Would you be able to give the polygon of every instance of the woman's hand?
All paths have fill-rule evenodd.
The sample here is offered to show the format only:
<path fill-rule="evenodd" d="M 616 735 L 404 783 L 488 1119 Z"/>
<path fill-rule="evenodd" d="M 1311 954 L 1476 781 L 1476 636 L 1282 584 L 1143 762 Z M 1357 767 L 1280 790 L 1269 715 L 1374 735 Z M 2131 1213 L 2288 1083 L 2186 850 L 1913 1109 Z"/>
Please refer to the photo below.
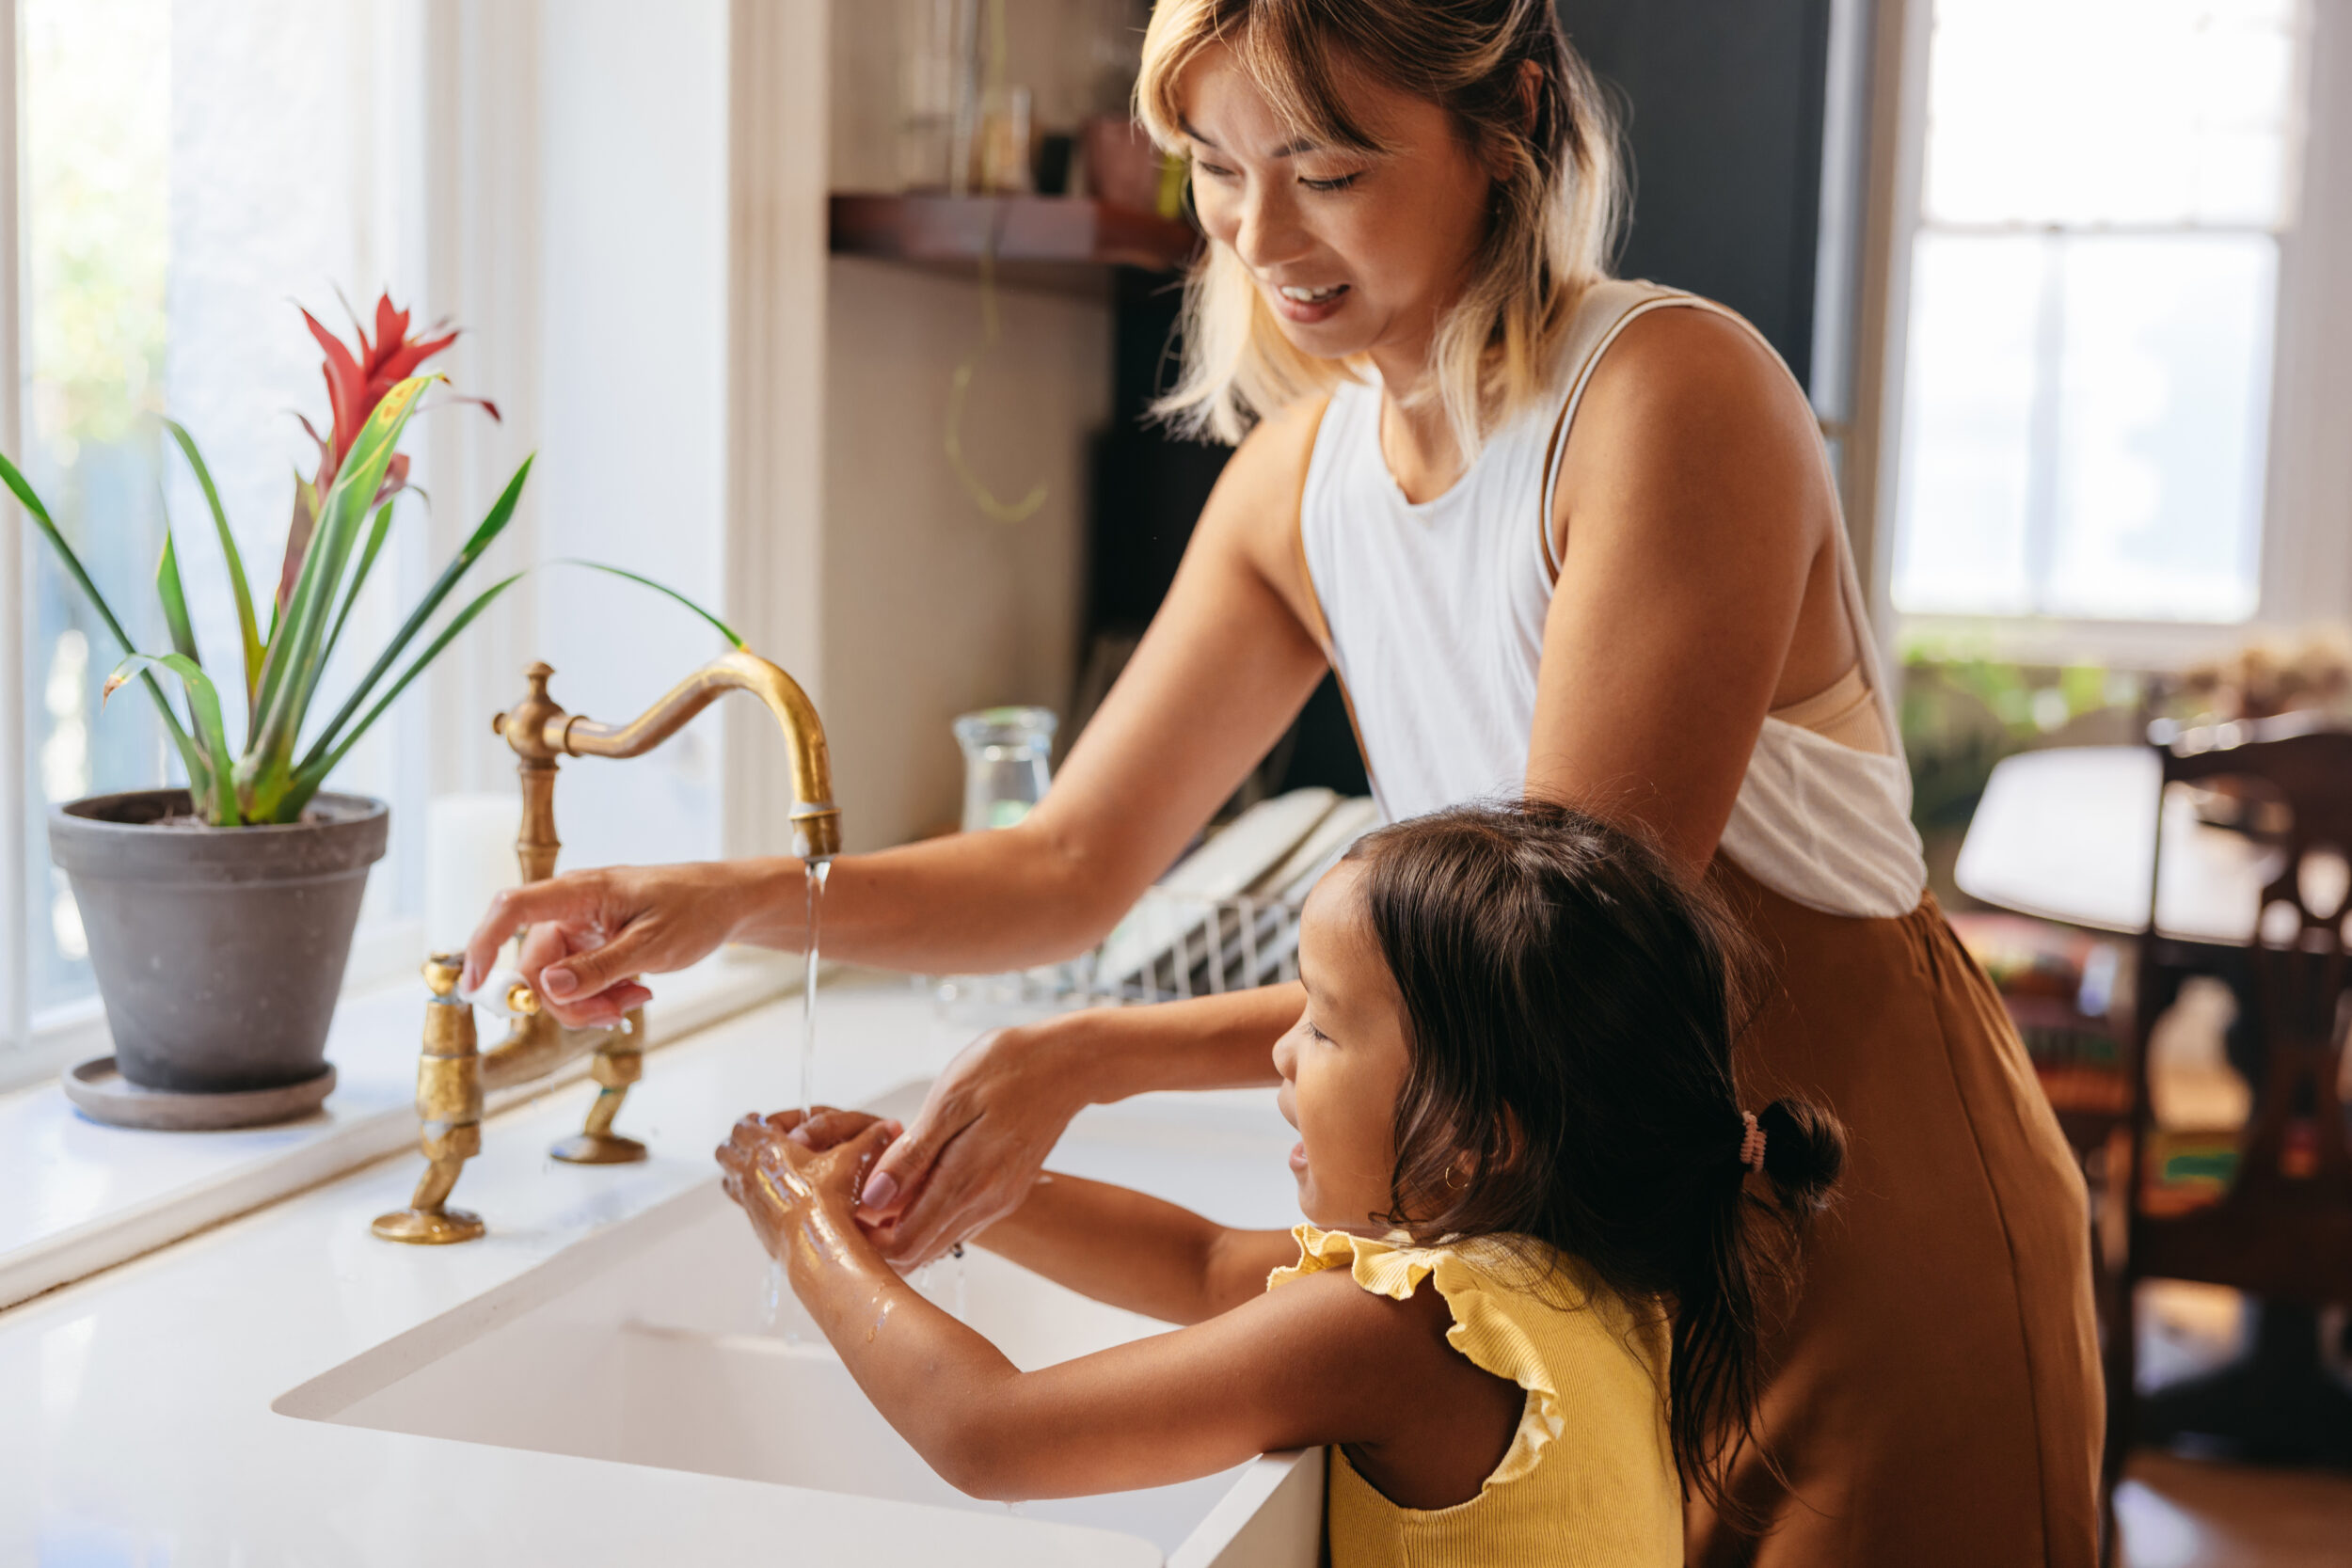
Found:
<path fill-rule="evenodd" d="M 861 1189 L 877 1156 L 901 1130 L 898 1122 L 825 1109 L 812 1116 L 803 1130 L 799 1112 L 744 1116 L 714 1153 L 724 1173 L 723 1189 L 746 1214 L 765 1251 L 780 1261 L 789 1261 L 795 1237 L 818 1243 L 821 1250 L 831 1250 L 825 1237 L 836 1240 L 856 1234 L 854 1212 Z"/>
<path fill-rule="evenodd" d="M 652 995 L 639 976 L 686 968 L 729 941 L 755 904 L 760 872 L 755 863 L 704 863 L 644 867 L 626 866 L 578 871 L 499 893 L 467 945 L 462 988 L 469 991 L 494 968 L 499 948 L 521 927 L 529 927 L 519 957 L 520 971 L 558 1022 L 571 1027 L 611 1025 Z"/>
<path fill-rule="evenodd" d="M 987 1033 L 960 1053 L 933 1084 L 914 1123 L 884 1151 L 866 1183 L 858 1215 L 882 1254 L 902 1269 L 921 1265 L 1020 1207 L 1070 1120 L 1089 1101 L 1084 1087 L 1038 1029 L 1010 1027 Z"/>

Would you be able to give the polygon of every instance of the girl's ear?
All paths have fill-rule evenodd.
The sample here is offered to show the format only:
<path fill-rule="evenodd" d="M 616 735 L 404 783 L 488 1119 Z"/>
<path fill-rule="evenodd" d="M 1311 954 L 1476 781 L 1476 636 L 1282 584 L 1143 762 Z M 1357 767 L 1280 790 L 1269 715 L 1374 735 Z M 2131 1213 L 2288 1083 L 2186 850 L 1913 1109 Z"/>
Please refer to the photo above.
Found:
<path fill-rule="evenodd" d="M 1450 1191 L 1460 1191 L 1474 1179 L 1484 1180 L 1511 1175 L 1525 1158 L 1526 1140 L 1522 1125 L 1515 1112 L 1507 1104 L 1488 1129 L 1484 1148 L 1463 1148 L 1447 1167 L 1446 1183 Z"/>
<path fill-rule="evenodd" d="M 1489 1147 L 1486 1161 L 1487 1169 L 1499 1175 L 1515 1172 L 1526 1157 L 1527 1142 L 1523 1125 L 1514 1109 L 1507 1104 L 1502 1107 L 1489 1136 Z"/>

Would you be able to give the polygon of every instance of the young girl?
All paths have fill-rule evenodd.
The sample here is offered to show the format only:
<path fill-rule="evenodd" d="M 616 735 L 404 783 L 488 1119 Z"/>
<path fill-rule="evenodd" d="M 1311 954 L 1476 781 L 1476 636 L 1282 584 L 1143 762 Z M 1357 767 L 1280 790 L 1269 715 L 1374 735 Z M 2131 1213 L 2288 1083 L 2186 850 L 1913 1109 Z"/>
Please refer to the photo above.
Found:
<path fill-rule="evenodd" d="M 838 1112 L 745 1118 L 719 1152 L 728 1189 L 861 1386 L 900 1433 L 949 1481 L 977 1497 L 1017 1499 L 1149 1487 L 1209 1474 L 1263 1451 L 1329 1444 L 1328 1533 L 1333 1563 L 1680 1564 L 1685 1484 L 1723 1508 L 1724 1465 L 1753 1433 L 1760 1321 L 1805 1219 L 1822 1204 L 1842 1159 L 1842 1132 L 1825 1112 L 1788 1100 L 1742 1115 L 1731 1058 L 1742 1007 L 1725 917 L 1645 845 L 1573 810 L 1526 802 L 1450 810 L 1375 832 L 1318 885 L 1305 906 L 1298 951 L 1307 1011 L 1273 1048 L 1304 1223 L 1292 1232 L 1234 1231 L 1136 1193 L 1055 1175 L 978 1241 L 1020 1264 L 1101 1300 L 1189 1327 L 1028 1373 L 903 1282 L 859 1226 L 861 1176 L 898 1129 Z"/>

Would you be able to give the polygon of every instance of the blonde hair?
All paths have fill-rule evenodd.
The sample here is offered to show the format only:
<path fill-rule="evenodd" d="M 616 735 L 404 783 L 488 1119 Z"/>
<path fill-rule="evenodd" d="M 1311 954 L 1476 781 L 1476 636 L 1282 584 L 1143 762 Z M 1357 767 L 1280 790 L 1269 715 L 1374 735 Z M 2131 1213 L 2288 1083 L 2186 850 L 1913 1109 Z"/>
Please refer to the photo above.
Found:
<path fill-rule="evenodd" d="M 1467 460 L 1489 434 L 1539 401 L 1581 292 L 1606 276 L 1624 202 L 1614 120 L 1596 80 L 1559 27 L 1551 0 L 1157 0 L 1145 39 L 1136 101 L 1138 119 L 1164 150 L 1184 147 L 1179 90 L 1184 70 L 1210 46 L 1225 44 L 1270 103 L 1305 137 L 1375 156 L 1387 150 L 1348 109 L 1339 63 L 1446 109 L 1495 178 L 1488 222 L 1460 295 L 1439 320 L 1422 395 L 1437 398 Z M 1180 377 L 1153 409 L 1184 434 L 1237 443 L 1256 419 L 1356 374 L 1355 366 L 1301 353 L 1284 336 L 1242 260 L 1227 245 L 1212 242 L 1186 281 Z"/>

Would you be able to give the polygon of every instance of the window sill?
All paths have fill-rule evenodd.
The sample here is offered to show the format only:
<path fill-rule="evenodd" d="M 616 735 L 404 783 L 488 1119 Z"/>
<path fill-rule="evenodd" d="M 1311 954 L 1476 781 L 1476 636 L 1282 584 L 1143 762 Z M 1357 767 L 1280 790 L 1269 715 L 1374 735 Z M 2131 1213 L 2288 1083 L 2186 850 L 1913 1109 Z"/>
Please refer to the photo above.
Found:
<path fill-rule="evenodd" d="M 349 995 L 337 1012 L 327 1049 L 339 1073 L 336 1090 L 318 1114 L 280 1126 L 211 1133 L 160 1132 L 114 1128 L 92 1122 L 72 1108 L 55 1079 L 0 1097 L 0 1188 L 16 1199 L 0 1213 L 0 1310 L 414 1145 L 414 1098 L 423 993 L 414 979 Z M 661 979 L 649 1014 L 655 1050 L 799 988 L 800 958 L 752 949 L 729 949 L 687 972 Z M 584 1076 L 590 1060 L 584 1056 L 547 1078 L 490 1096 L 492 1114 Z"/>
<path fill-rule="evenodd" d="M 2252 640 L 2284 631 L 2257 620 L 2234 623 L 2091 620 L 2051 616 L 1969 616 L 1899 612 L 1895 618 L 1898 646 L 1931 651 L 1935 657 L 1979 657 L 2027 665 L 2089 665 L 2116 670 L 2171 673 L 2202 660 L 2225 655 Z"/>

